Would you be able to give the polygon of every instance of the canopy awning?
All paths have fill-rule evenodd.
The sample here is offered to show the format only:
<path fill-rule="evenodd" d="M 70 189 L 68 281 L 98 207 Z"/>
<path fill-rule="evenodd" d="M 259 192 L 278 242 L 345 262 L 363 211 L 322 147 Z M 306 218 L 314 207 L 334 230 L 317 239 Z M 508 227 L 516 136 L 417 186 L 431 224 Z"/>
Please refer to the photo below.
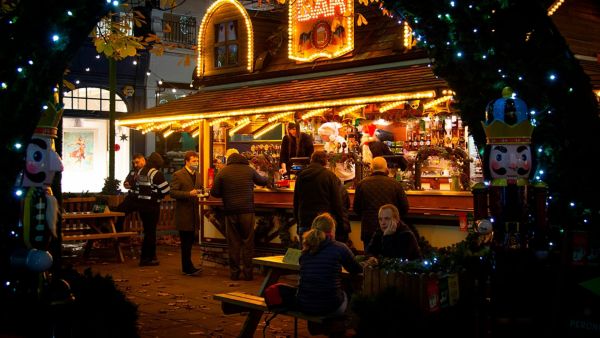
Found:
<path fill-rule="evenodd" d="M 251 85 L 228 88 L 201 88 L 199 92 L 187 97 L 120 118 L 116 124 L 136 128 L 143 128 L 148 125 L 176 123 L 183 125 L 191 125 L 195 120 L 263 114 L 267 115 L 293 111 L 297 112 L 325 108 L 330 108 L 368 104 L 383 104 L 397 101 L 414 100 L 433 100 L 444 89 L 448 88 L 447 83 L 434 75 L 430 67 L 424 64 L 407 67 L 343 73 L 334 75 L 301 79 L 293 79 L 276 83 Z"/>

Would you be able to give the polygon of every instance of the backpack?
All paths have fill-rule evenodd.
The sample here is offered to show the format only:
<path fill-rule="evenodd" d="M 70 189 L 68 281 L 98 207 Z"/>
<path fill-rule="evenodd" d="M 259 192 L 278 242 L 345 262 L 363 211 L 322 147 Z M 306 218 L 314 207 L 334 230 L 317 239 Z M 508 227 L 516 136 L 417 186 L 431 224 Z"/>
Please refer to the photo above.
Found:
<path fill-rule="evenodd" d="M 267 327 L 269 327 L 271 321 L 280 313 L 287 310 L 293 310 L 296 306 L 296 296 L 298 288 L 295 286 L 284 283 L 276 283 L 267 287 L 264 291 L 264 298 L 268 309 L 274 313 L 270 317 L 265 319 L 265 325 L 263 328 L 263 336 L 264 338 Z"/>
<path fill-rule="evenodd" d="M 296 304 L 296 299 L 297 287 L 295 286 L 284 283 L 275 283 L 266 288 L 264 292 L 265 303 L 266 303 L 268 309 L 275 312 L 283 310 L 289 310 L 295 308 Z"/>

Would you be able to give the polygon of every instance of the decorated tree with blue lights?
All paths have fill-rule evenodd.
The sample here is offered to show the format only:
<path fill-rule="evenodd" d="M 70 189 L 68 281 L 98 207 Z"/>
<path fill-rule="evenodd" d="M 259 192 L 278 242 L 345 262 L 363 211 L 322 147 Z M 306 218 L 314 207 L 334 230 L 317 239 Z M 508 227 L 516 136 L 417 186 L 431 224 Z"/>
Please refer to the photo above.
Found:
<path fill-rule="evenodd" d="M 589 79 L 546 12 L 550 1 L 487 0 L 481 1 L 424 0 L 420 1 L 384 1 L 383 5 L 392 15 L 408 22 L 413 29 L 419 45 L 429 52 L 435 74 L 446 80 L 455 92 L 462 118 L 468 125 L 478 145 L 482 149 L 485 142 L 481 121 L 485 120 L 485 108 L 489 101 L 498 97 L 503 87 L 512 87 L 517 95 L 529 104 L 531 121 L 536 126 L 533 136 L 533 145 L 538 161 L 538 167 L 534 179 L 547 182 L 550 190 L 549 209 L 551 224 L 564 228 L 587 228 L 598 219 L 598 205 L 595 200 L 600 187 L 599 181 L 594 178 L 595 166 L 592 161 L 600 156 L 600 148 L 594 145 L 593 137 L 600 128 L 597 104 Z"/>
<path fill-rule="evenodd" d="M 41 116 L 50 109 L 61 110 L 60 104 L 55 106 L 48 102 L 53 102 L 68 64 L 95 25 L 115 4 L 110 1 L 84 1 L 66 0 L 61 2 L 2 1 L 0 9 L 0 25 L 2 50 L 0 57 L 3 66 L 0 70 L 0 100 L 2 123 L 0 136 L 2 164 L 1 168 L 0 191 L 3 214 L 0 220 L 0 329 L 2 333 L 17 334 L 27 336 L 61 336 L 58 326 L 60 309 L 72 300 L 71 292 L 89 287 L 99 287 L 96 294 L 108 294 L 98 290 L 103 288 L 118 298 L 119 294 L 108 279 L 88 274 L 86 283 L 79 284 L 84 278 L 71 276 L 71 289 L 63 280 L 64 274 L 57 273 L 60 266 L 55 263 L 60 256 L 59 241 L 51 241 L 49 249 L 56 261 L 50 272 L 33 260 L 35 255 L 20 255 L 19 252 L 32 253 L 40 250 L 29 248 L 21 216 L 21 212 L 25 191 L 17 182 L 20 174 L 24 169 L 25 151 L 32 138 Z M 54 194 L 60 196 L 60 176 L 53 185 Z"/>

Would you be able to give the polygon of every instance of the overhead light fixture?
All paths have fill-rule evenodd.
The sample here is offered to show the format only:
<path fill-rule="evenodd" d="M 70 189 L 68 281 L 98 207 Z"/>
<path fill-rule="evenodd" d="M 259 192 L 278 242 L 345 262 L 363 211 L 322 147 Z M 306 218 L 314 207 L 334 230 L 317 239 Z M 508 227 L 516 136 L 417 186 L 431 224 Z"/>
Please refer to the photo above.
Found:
<path fill-rule="evenodd" d="M 181 128 L 184 129 L 191 126 L 199 124 L 201 120 L 193 120 L 181 124 Z"/>
<path fill-rule="evenodd" d="M 403 105 L 408 101 L 397 101 L 395 102 L 387 103 L 380 106 L 379 108 L 379 112 L 382 113 L 383 113 L 392 109 L 394 109 L 402 105 Z"/>
<path fill-rule="evenodd" d="M 552 16 L 558 9 L 561 6 L 565 0 L 556 0 L 549 8 L 547 12 L 547 14 L 548 16 Z"/>
<path fill-rule="evenodd" d="M 276 127 L 280 125 L 282 123 L 278 122 L 273 122 L 275 123 L 270 123 L 266 124 L 258 129 L 257 132 L 254 133 L 253 138 L 256 139 L 260 138 L 263 135 L 274 129 Z"/>
<path fill-rule="evenodd" d="M 174 129 L 170 128 L 164 132 L 163 133 L 163 137 L 166 138 L 172 134 L 174 133 Z"/>
<path fill-rule="evenodd" d="M 247 117 L 237 121 L 237 125 L 234 127 L 229 131 L 229 135 L 232 136 L 238 131 L 246 126 L 251 122 L 249 117 Z"/>
<path fill-rule="evenodd" d="M 324 113 L 330 109 L 329 106 L 328 108 L 324 108 L 312 110 L 309 111 L 303 115 L 302 115 L 301 119 L 305 120 L 312 117 L 320 115 Z"/>
<path fill-rule="evenodd" d="M 423 105 L 423 109 L 425 110 L 433 107 L 441 103 L 447 102 L 448 101 L 453 100 L 453 96 L 451 95 L 447 95 L 449 96 L 444 96 L 442 97 L 429 102 Z"/>
<path fill-rule="evenodd" d="M 426 91 L 414 92 L 368 96 L 340 99 L 309 102 L 298 103 L 264 107 L 260 107 L 236 110 L 216 111 L 204 113 L 200 113 L 138 118 L 118 120 L 115 124 L 125 126 L 153 122 L 157 123 L 166 121 L 177 122 L 194 119 L 209 119 L 227 117 L 234 117 L 275 113 L 289 111 L 310 110 L 302 116 L 302 119 L 306 119 L 312 116 L 307 114 L 315 114 L 313 116 L 323 113 L 332 107 L 346 106 L 364 104 L 371 104 L 395 101 L 429 99 L 436 97 L 436 92 L 433 90 Z M 320 110 L 320 113 L 316 113 L 315 110 Z"/>
<path fill-rule="evenodd" d="M 221 117 L 223 118 L 219 118 L 212 120 L 213 121 L 209 122 L 209 126 L 219 126 L 221 122 L 227 121 L 228 120 L 232 118 L 230 117 Z"/>
<path fill-rule="evenodd" d="M 391 122 L 380 118 L 380 119 L 377 120 L 373 122 L 373 124 L 378 125 L 387 126 L 391 124 Z"/>
<path fill-rule="evenodd" d="M 365 105 L 367 104 L 363 104 L 361 105 L 357 105 L 345 108 L 339 112 L 338 113 L 339 116 L 342 117 L 347 114 L 349 114 L 357 111 L 367 106 Z"/>
<path fill-rule="evenodd" d="M 200 128 L 198 128 L 192 132 L 191 137 L 194 138 L 198 137 L 200 133 Z"/>
<path fill-rule="evenodd" d="M 296 113 L 293 111 L 288 111 L 290 112 L 285 112 L 274 115 L 268 118 L 268 122 L 274 122 L 280 119 L 293 114 Z"/>

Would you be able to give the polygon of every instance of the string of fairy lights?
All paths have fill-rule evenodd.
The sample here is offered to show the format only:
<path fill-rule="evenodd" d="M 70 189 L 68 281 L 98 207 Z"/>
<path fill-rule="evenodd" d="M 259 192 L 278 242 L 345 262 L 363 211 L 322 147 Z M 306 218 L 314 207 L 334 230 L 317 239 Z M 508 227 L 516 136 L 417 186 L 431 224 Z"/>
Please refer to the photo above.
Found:
<path fill-rule="evenodd" d="M 472 39 L 484 40 L 482 34 L 484 29 L 488 29 L 491 35 L 496 34 L 495 26 L 482 27 L 472 26 L 470 30 L 459 31 L 458 25 L 454 20 L 459 15 L 452 10 L 479 12 L 485 23 L 492 23 L 494 17 L 497 13 L 497 8 L 491 8 L 469 2 L 447 1 L 445 6 L 441 4 L 435 17 L 449 28 L 447 32 L 447 40 L 442 43 L 431 43 L 427 40 L 425 31 L 431 23 L 431 18 L 427 18 L 428 22 L 421 27 L 421 18 L 411 15 L 402 16 L 402 20 L 412 28 L 411 33 L 417 41 L 420 46 L 431 50 L 444 49 L 449 55 L 453 55 L 454 59 L 452 62 L 472 62 L 476 63 L 489 62 L 493 59 L 497 64 L 499 60 L 495 58 L 495 50 L 493 46 L 487 49 L 479 50 L 462 45 L 465 39 L 459 33 L 465 34 L 472 33 Z M 530 81 L 545 82 L 547 86 L 558 88 L 565 88 L 563 94 L 573 94 L 576 84 L 565 84 L 563 78 L 570 78 L 554 69 L 548 69 L 545 73 L 545 79 L 529 78 L 525 75 L 530 69 L 519 70 L 512 66 L 511 60 L 504 60 L 506 66 L 497 68 L 496 73 L 499 81 L 506 83 L 523 83 Z M 547 171 L 545 167 L 550 161 L 553 151 L 549 144 L 541 144 L 535 149 L 538 159 L 538 165 L 533 176 L 533 180 L 539 182 L 543 181 Z M 588 224 L 590 220 L 589 206 L 585 206 L 580 202 L 573 200 L 567 203 L 581 224 Z M 532 125 L 539 126 L 541 120 L 545 119 L 553 114 L 553 108 L 530 109 L 529 115 Z M 564 4 L 565 0 L 556 0 L 548 10 L 547 15 L 551 17 Z M 556 199 L 551 194 L 548 198 L 546 205 L 548 206 Z M 525 41 L 531 40 L 531 33 L 525 36 Z M 401 15 L 400 9 L 395 15 Z M 483 156 L 483 147 L 479 153 Z M 438 27 L 437 31 L 444 31 Z M 460 24 L 465 25 L 464 20 Z"/>
<path fill-rule="evenodd" d="M 443 46 L 430 44 L 419 24 L 420 20 L 418 17 L 405 17 L 397 22 L 407 21 L 412 29 L 411 33 L 419 44 L 429 49 L 438 48 L 444 48 L 451 50 L 455 61 L 472 62 L 486 62 L 492 59 L 495 52 L 491 49 L 474 51 L 464 47 L 457 41 L 449 38 Z M 525 76 L 525 71 L 519 72 L 509 67 L 499 67 L 496 72 L 498 79 L 506 82 L 510 81 L 516 83 L 533 80 Z M 16 67 L 14 81 L 26 81 L 28 74 L 35 63 L 34 58 L 25 56 L 21 65 Z M 449 1 L 447 7 L 440 13 L 436 15 L 437 19 L 452 25 L 454 18 L 452 9 L 460 5 L 455 1 Z M 546 116 L 552 114 L 552 109 L 531 109 L 530 116 L 533 124 L 537 126 Z M 545 74 L 545 81 L 552 84 L 562 81 L 563 74 L 554 70 L 549 69 Z M 48 37 L 54 46 L 59 49 L 64 39 L 60 32 L 48 32 Z M 18 153 L 23 153 L 25 140 L 13 140 L 11 150 Z M 302 118 L 307 118 L 312 114 L 318 115 L 332 108 L 314 107 L 305 107 L 315 109 L 305 114 Z M 0 79 L 0 91 L 9 89 L 13 85 L 10 79 Z M 146 75 L 154 77 L 159 85 L 164 85 L 163 77 L 149 70 Z M 535 179 L 539 181 L 543 180 L 546 170 L 541 167 L 536 170 Z M 543 144 L 535 149 L 542 159 L 548 151 Z M 482 31 L 482 27 L 473 26 L 469 31 L 476 38 Z M 18 199 L 22 199 L 24 192 L 22 188 L 16 187 L 13 195 Z M 107 5 L 117 7 L 121 5 L 119 1 L 106 0 Z M 582 207 L 578 201 L 571 201 L 568 205 L 574 209 Z M 465 3 L 466 8 L 475 11 L 480 11 L 476 5 Z M 564 1 L 557 1 L 549 15 L 553 14 Z M 587 214 L 582 213 L 581 222 L 587 224 L 589 219 Z M 493 17 L 496 13 L 492 11 L 478 14 L 488 17 Z M 75 11 L 67 10 L 64 15 L 70 17 L 76 16 Z M 250 122 L 248 121 L 237 121 L 235 129 Z M 569 93 L 574 91 L 575 86 L 563 85 Z M 12 287 L 11 281 L 2 281 L 2 286 Z M 20 234 L 16 231 L 11 231 L 10 236 L 18 238 Z M 49 109 L 44 103 L 40 102 L 39 107 L 43 110 Z M 132 65 L 138 67 L 138 59 L 132 59 Z M 86 72 L 92 72 L 93 66 L 84 68 Z M 222 118 L 229 119 L 239 115 L 233 114 Z M 553 200 L 553 196 L 549 196 L 547 205 Z M 393 102 L 401 102 L 404 98 L 398 98 Z M 80 84 L 80 80 L 76 79 L 74 84 Z M 100 60 L 100 54 L 95 57 Z M 208 118 L 219 117 L 215 115 Z"/>

